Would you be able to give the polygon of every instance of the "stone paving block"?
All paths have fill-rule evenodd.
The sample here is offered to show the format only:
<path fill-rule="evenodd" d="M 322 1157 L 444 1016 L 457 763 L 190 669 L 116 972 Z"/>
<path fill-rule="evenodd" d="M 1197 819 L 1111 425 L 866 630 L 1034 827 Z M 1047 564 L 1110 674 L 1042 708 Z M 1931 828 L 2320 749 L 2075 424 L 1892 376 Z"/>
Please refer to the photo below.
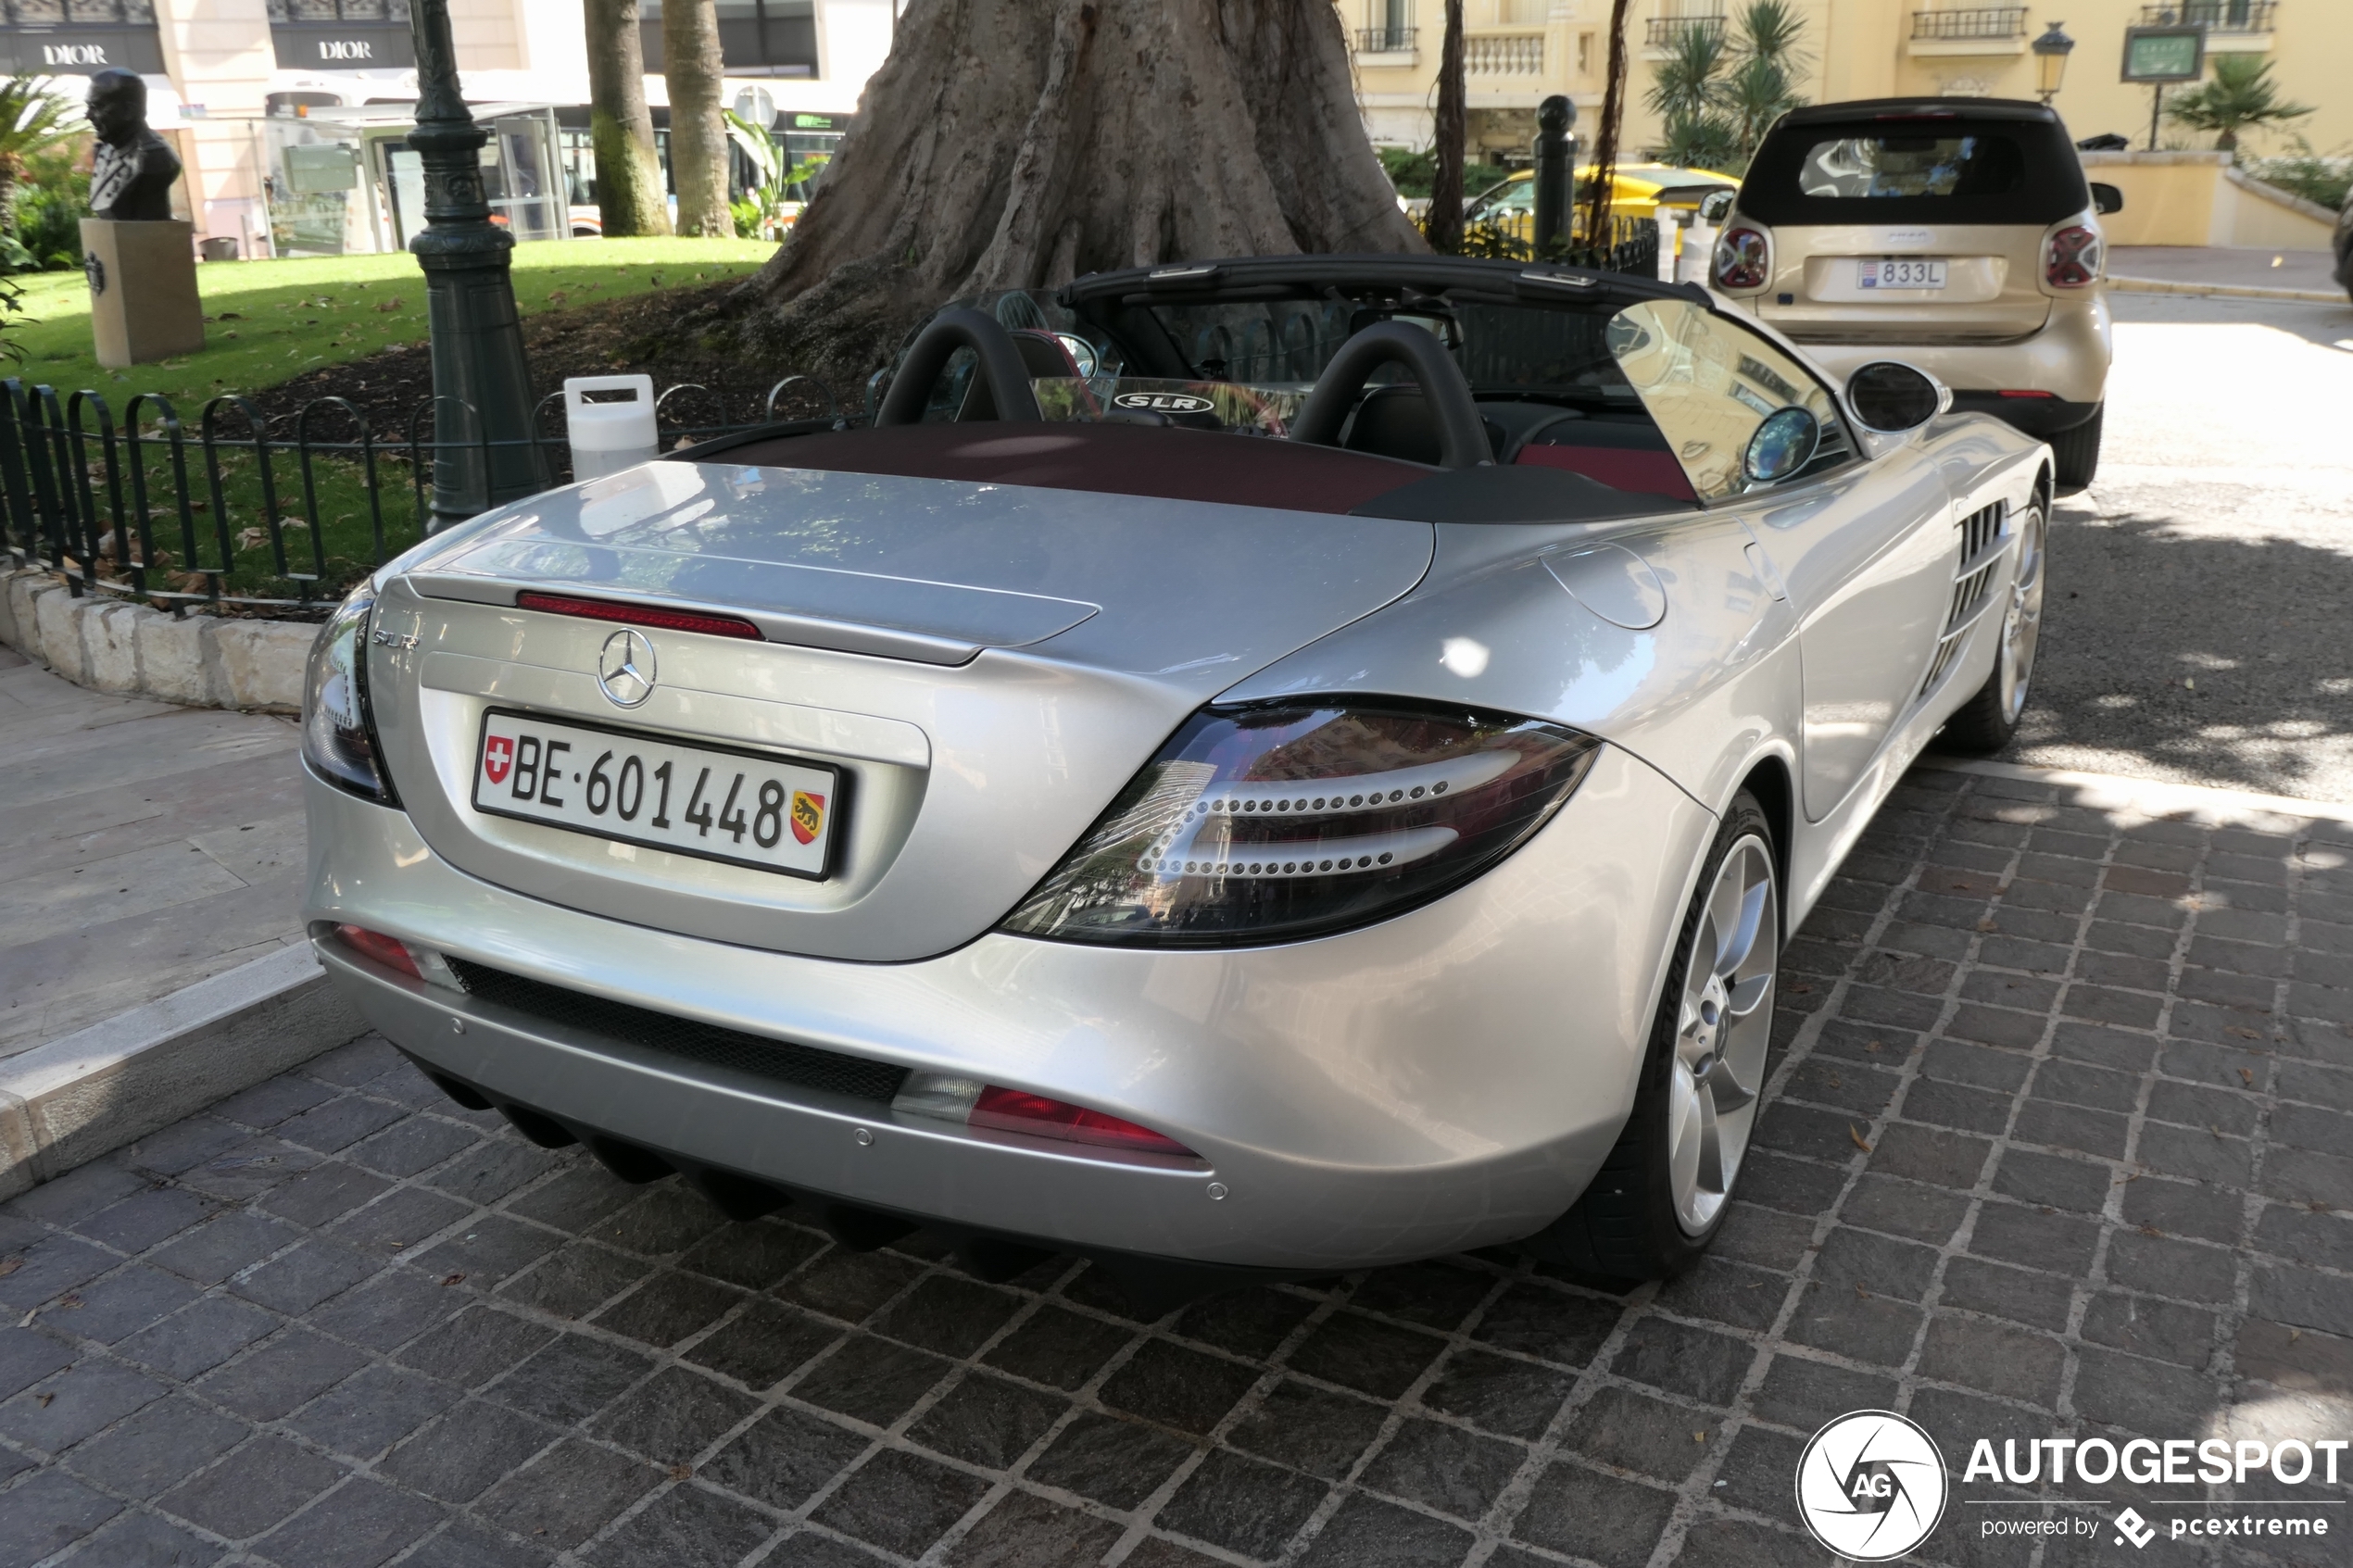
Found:
<path fill-rule="evenodd" d="M 380 1040 L 359 1042 L 0 1209 L 0 1305 L 39 1326 L 0 1329 L 0 1500 L 52 1475 L 155 1501 L 76 1527 L 102 1541 L 195 1542 L 196 1484 L 220 1474 L 245 1512 L 220 1521 L 253 1562 L 303 1568 L 396 1558 L 418 1568 L 755 1561 L 822 1568 L 921 1561 L 937 1567 L 1211 1563 L 1692 1566 L 1818 1562 L 1788 1507 L 1796 1451 L 1822 1423 L 1854 1409 L 1904 1409 L 1945 1438 L 2196 1433 L 2293 1401 L 2353 1399 L 2353 1035 L 2331 1017 L 2274 1016 L 2237 978 L 2343 995 L 2353 938 L 2310 866 L 2280 879 L 2305 831 L 2251 848 L 2200 821 L 2140 825 L 2037 785 L 1944 775 L 1906 790 L 1788 953 L 1764 1129 L 1711 1255 L 1656 1287 L 1589 1280 L 1504 1247 L 1353 1277 L 1231 1292 L 1147 1323 L 1100 1270 L 1059 1258 L 996 1285 L 973 1279 L 936 1236 L 852 1255 L 789 1216 L 735 1225 L 674 1180 L 640 1188 L 450 1106 Z M 1919 1560 L 1961 1568 L 2020 1566 L 1948 1524 Z M 254 1453 L 295 1459 L 243 1487 Z"/>
<path fill-rule="evenodd" d="M 93 1532 L 120 1511 L 123 1505 L 61 1472 L 52 1471 L 34 1474 L 24 1483 L 0 1495 L 0 1559 L 13 1568 L 27 1565 L 56 1553 Z"/>
<path fill-rule="evenodd" d="M 233 1540 L 258 1537 L 344 1477 L 346 1472 L 334 1462 L 312 1454 L 283 1438 L 265 1435 L 251 1440 L 211 1468 L 185 1481 L 157 1500 L 167 1513 Z"/>

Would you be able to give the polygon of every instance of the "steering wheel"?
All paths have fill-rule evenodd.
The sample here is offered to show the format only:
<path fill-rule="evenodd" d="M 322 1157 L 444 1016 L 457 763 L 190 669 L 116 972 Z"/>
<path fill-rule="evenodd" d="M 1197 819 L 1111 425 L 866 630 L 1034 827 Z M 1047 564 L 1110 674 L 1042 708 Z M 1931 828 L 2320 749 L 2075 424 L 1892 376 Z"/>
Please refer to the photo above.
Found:
<path fill-rule="evenodd" d="M 1340 443 L 1341 429 L 1375 370 L 1387 364 L 1402 364 L 1411 371 L 1438 424 L 1441 466 L 1449 470 L 1492 464 L 1493 458 L 1485 429 L 1468 382 L 1439 340 L 1426 330 L 1389 320 L 1369 326 L 1347 339 L 1325 370 L 1290 430 L 1290 440 L 1333 446 Z"/>
<path fill-rule="evenodd" d="M 920 332 L 892 380 L 873 423 L 877 427 L 918 424 L 922 420 L 935 384 L 958 349 L 972 348 L 979 360 L 980 381 L 975 392 L 987 397 L 987 412 L 979 415 L 1011 421 L 1038 422 L 1043 419 L 1022 352 L 1009 331 L 989 314 L 966 307 L 943 312 Z M 968 400 L 967 412 L 975 412 L 975 403 Z"/>

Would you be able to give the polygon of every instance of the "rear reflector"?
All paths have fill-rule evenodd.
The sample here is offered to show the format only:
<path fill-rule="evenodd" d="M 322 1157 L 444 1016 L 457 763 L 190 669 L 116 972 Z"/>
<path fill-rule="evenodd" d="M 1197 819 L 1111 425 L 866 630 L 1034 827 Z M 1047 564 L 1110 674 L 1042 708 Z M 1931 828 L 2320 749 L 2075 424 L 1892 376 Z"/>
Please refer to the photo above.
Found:
<path fill-rule="evenodd" d="M 967 1125 L 1134 1151 L 1192 1157 L 1194 1150 L 1137 1123 L 1051 1098 L 994 1085 L 984 1086 L 966 1119 Z"/>
<path fill-rule="evenodd" d="M 2031 389 L 2003 389 L 1996 395 L 2006 398 L 2028 398 L 2055 399 L 2057 395 L 2052 391 Z"/>
<path fill-rule="evenodd" d="M 742 618 L 535 591 L 522 591 L 516 596 L 518 608 L 548 613 L 674 631 L 752 640 L 763 640 L 759 626 Z"/>
<path fill-rule="evenodd" d="M 421 980 L 424 979 L 415 960 L 405 944 L 392 936 L 353 924 L 338 924 L 333 929 L 338 939 L 360 955 L 386 967 Z"/>

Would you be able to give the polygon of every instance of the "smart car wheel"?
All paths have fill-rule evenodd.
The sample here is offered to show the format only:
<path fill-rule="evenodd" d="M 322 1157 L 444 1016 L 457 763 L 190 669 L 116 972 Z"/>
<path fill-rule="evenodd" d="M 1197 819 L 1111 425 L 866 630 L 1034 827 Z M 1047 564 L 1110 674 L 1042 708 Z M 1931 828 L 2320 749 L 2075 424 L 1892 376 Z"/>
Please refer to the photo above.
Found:
<path fill-rule="evenodd" d="M 1994 666 L 1984 685 L 1948 719 L 1938 739 L 1944 748 L 1988 755 L 2004 750 L 2014 735 L 2029 697 L 2045 596 L 2047 530 L 2043 508 L 2036 502 L 2019 513 L 2018 561 L 1998 633 L 1999 641 Z"/>
<path fill-rule="evenodd" d="M 1781 909 L 1770 822 L 1755 799 L 1743 791 L 1723 818 L 1679 936 L 1630 1115 L 1617 1142 L 1579 1203 L 1535 1241 L 1536 1248 L 1598 1273 L 1627 1278 L 1664 1277 L 1688 1265 L 1704 1249 L 1722 1221 L 1755 1127 L 1769 1044 Z"/>
<path fill-rule="evenodd" d="M 2101 447 L 2105 404 L 2086 422 L 2050 438 L 2054 458 L 2056 488 L 2062 494 L 2073 494 L 2088 486 L 2095 477 Z"/>

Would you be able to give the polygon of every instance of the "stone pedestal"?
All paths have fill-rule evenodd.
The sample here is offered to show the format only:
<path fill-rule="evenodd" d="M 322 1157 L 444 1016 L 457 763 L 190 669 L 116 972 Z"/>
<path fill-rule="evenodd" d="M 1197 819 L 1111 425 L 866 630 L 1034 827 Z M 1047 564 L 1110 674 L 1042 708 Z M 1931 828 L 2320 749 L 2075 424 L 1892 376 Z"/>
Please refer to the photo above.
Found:
<path fill-rule="evenodd" d="M 193 245 L 193 224 L 184 220 L 129 221 L 86 219 L 80 222 L 85 270 L 91 290 L 93 328 L 98 362 L 107 368 L 121 368 L 200 350 L 206 344 Z"/>

